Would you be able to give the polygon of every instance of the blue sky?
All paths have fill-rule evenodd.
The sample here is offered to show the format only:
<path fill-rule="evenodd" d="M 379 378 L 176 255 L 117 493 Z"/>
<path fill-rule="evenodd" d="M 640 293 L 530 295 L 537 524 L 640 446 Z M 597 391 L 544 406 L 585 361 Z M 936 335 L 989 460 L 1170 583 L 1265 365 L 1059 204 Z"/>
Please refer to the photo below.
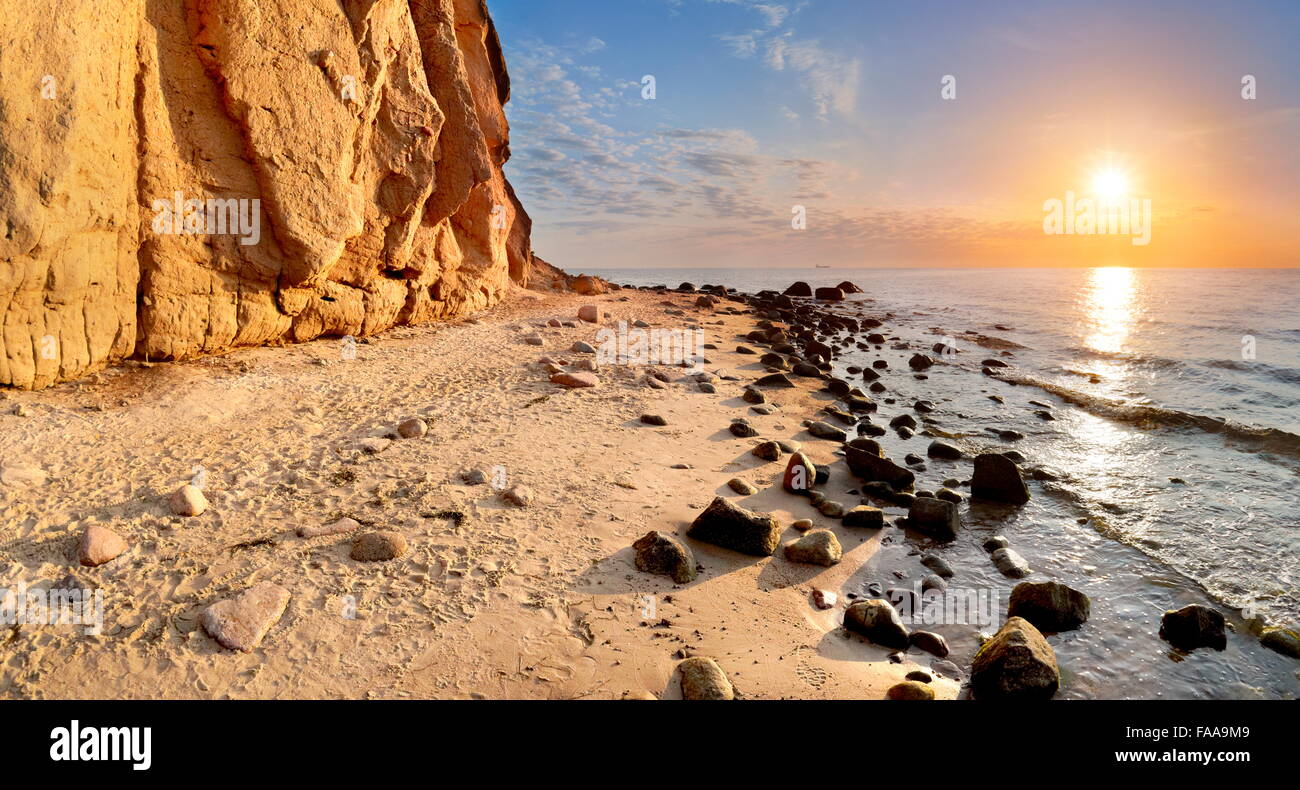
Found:
<path fill-rule="evenodd" d="M 1300 161 L 1300 3 L 1157 2 L 1013 3 L 834 0 L 490 0 L 512 78 L 512 159 L 506 171 L 535 221 L 534 247 L 541 256 L 569 270 L 609 267 L 839 265 L 1298 265 Z M 1153 243 L 1141 249 L 1117 239 L 1044 237 L 1042 203 L 1071 189 L 1082 192 L 1102 166 L 1122 169 L 1134 195 L 1153 200 Z M 1256 80 L 1257 98 L 1243 100 L 1240 80 L 1249 73 Z M 944 75 L 955 77 L 956 98 L 945 101 L 940 92 Z M 807 213 L 807 229 L 790 227 L 795 206 Z M 645 75 L 655 77 L 655 99 L 642 98 Z"/>

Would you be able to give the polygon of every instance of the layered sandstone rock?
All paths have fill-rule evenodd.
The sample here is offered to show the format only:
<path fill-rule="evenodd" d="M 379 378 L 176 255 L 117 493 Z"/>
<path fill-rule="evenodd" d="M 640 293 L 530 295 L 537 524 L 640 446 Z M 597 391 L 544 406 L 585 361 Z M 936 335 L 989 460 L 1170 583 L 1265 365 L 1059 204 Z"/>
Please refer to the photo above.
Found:
<path fill-rule="evenodd" d="M 373 333 L 398 324 L 447 318 L 491 306 L 515 285 L 566 286 L 566 275 L 534 259 L 529 242 L 531 223 L 501 171 L 511 151 L 504 107 L 510 85 L 496 32 L 483 0 L 116 0 L 112 3 L 30 0 L 20 12 L 0 18 L 0 323 L 0 385 L 43 387 L 133 355 L 152 360 L 177 359 L 243 345 Z"/>

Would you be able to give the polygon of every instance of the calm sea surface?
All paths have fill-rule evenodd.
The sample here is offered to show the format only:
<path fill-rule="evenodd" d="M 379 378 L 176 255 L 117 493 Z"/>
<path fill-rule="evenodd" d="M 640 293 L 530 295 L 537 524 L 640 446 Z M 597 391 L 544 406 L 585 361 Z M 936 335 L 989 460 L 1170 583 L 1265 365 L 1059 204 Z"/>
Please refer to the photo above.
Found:
<path fill-rule="evenodd" d="M 1260 617 L 1269 624 L 1300 624 L 1300 270 L 1147 270 L 1110 268 L 1071 270 L 872 270 L 803 268 L 767 270 L 682 269 L 593 271 L 616 282 L 641 285 L 722 284 L 745 291 L 782 290 L 797 279 L 816 287 L 851 280 L 866 291 L 843 309 L 885 319 L 887 331 L 919 350 L 947 338 L 960 350 L 953 365 L 937 365 L 925 382 L 897 372 L 885 380 L 898 406 L 881 406 L 885 420 L 921 396 L 940 405 L 934 416 L 945 431 L 995 449 L 1017 449 L 1059 479 L 1032 483 L 1033 502 L 1013 516 L 967 515 L 968 536 L 949 550 L 964 584 L 1010 586 L 990 565 L 977 545 L 994 531 L 1007 535 L 1035 569 L 1034 579 L 1055 578 L 1091 593 L 1094 616 L 1086 628 L 1052 638 L 1067 677 L 1063 697 L 1300 697 L 1297 662 L 1258 647 L 1242 615 Z M 1155 635 L 1162 611 L 1192 602 L 1216 604 L 1239 629 L 1224 653 L 1173 654 Z M 1025 383 L 1014 387 L 979 375 L 979 360 L 1004 358 Z M 855 351 L 836 361 L 839 368 L 885 357 L 896 372 L 912 350 Z M 901 557 L 884 550 L 860 574 L 867 581 L 905 560 L 912 547 L 900 546 Z M 945 633 L 959 659 L 977 646 L 973 630 L 950 625 Z M 892 434 L 883 441 L 891 457 L 925 452 L 925 436 L 905 441 Z M 934 461 L 917 483 L 935 489 L 946 474 Z M 1012 428 L 1027 437 L 1009 444 L 990 434 L 989 428 Z M 1043 420 L 1030 400 L 1049 404 L 1056 420 Z"/>

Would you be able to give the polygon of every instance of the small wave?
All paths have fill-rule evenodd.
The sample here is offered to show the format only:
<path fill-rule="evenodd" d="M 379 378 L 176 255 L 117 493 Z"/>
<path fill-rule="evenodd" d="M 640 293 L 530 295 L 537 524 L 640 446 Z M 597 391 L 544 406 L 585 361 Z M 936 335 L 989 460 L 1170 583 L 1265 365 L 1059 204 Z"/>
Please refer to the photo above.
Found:
<path fill-rule="evenodd" d="M 1219 360 L 1207 360 L 1201 363 L 1207 367 L 1254 374 L 1259 375 L 1285 383 L 1300 385 L 1300 369 L 1272 366 L 1254 361 L 1236 360 Z"/>
<path fill-rule="evenodd" d="M 1300 436 L 1278 428 L 1249 426 L 1227 419 L 1202 415 L 1164 407 L 1125 403 L 1075 390 L 1021 374 L 1005 373 L 997 377 L 1013 383 L 1039 388 L 1099 416 L 1117 421 L 1140 426 L 1156 426 L 1198 430 L 1208 433 L 1224 435 L 1249 445 L 1254 449 L 1300 459 Z"/>

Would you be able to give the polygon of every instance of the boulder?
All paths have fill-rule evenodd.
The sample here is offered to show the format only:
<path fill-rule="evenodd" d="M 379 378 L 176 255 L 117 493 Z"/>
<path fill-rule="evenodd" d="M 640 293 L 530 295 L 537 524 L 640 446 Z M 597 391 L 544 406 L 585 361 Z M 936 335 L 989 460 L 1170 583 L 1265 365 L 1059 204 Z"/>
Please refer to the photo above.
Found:
<path fill-rule="evenodd" d="M 580 320 L 591 323 L 597 323 L 600 319 L 600 311 L 598 305 L 582 305 L 578 311 L 578 316 Z"/>
<path fill-rule="evenodd" d="M 758 489 L 753 485 L 746 481 L 740 478 L 733 478 L 728 481 L 728 486 L 735 492 L 743 496 L 749 496 L 757 493 Z"/>
<path fill-rule="evenodd" d="M 1275 626 L 1263 629 L 1260 639 L 1262 645 L 1281 654 L 1300 659 L 1300 633 L 1293 629 Z"/>
<path fill-rule="evenodd" d="M 734 700 L 734 690 L 726 675 L 713 659 L 702 657 L 693 657 L 683 660 L 678 666 L 683 698 L 687 700 Z"/>
<path fill-rule="evenodd" d="M 1019 469 L 1015 462 L 1000 453 L 984 453 L 977 456 L 974 461 L 974 471 L 971 481 L 971 497 L 1017 505 L 1022 505 L 1029 501 L 1030 495 Z"/>
<path fill-rule="evenodd" d="M 904 651 L 909 645 L 909 634 L 896 609 L 883 599 L 870 599 L 855 602 L 846 609 L 844 623 L 845 629 L 863 636 L 875 644 Z"/>
<path fill-rule="evenodd" d="M 1180 609 L 1166 611 L 1162 618 L 1159 636 L 1177 648 L 1189 652 L 1200 647 L 1209 647 L 1221 651 L 1226 648 L 1225 619 L 1220 612 L 1199 604 L 1190 604 Z"/>
<path fill-rule="evenodd" d="M 940 658 L 946 658 L 949 654 L 949 648 L 944 638 L 940 635 L 926 631 L 913 631 L 909 637 L 910 645 Z"/>
<path fill-rule="evenodd" d="M 808 283 L 801 281 L 797 281 L 788 287 L 783 293 L 783 295 L 793 297 L 810 297 L 814 294 Z"/>
<path fill-rule="evenodd" d="M 580 275 L 573 278 L 570 283 L 570 288 L 575 292 L 582 295 L 600 295 L 606 292 L 605 283 L 598 278 L 588 275 Z"/>
<path fill-rule="evenodd" d="M 1054 581 L 1040 582 L 1021 582 L 1014 587 L 1011 593 L 1007 611 L 1008 617 L 1020 617 L 1026 619 L 1041 631 L 1058 632 L 1076 629 L 1089 619 L 1090 611 L 1090 600 L 1087 595 L 1068 586 Z"/>
<path fill-rule="evenodd" d="M 1019 617 L 1010 617 L 993 637 L 981 646 L 972 663 L 971 676 L 971 687 L 976 699 L 1050 699 L 1059 688 L 1060 676 L 1054 651 L 1039 631 L 1028 621 Z"/>
<path fill-rule="evenodd" d="M 936 440 L 931 442 L 927 450 L 927 455 L 932 458 L 947 460 L 960 460 L 963 456 L 962 451 L 956 447 L 950 444 Z"/>
<path fill-rule="evenodd" d="M 868 505 L 859 505 L 845 512 L 842 518 L 842 524 L 847 527 L 855 527 L 881 529 L 884 525 L 884 515 L 882 510 Z"/>
<path fill-rule="evenodd" d="M 797 540 L 785 545 L 785 557 L 792 562 L 821 565 L 828 567 L 836 564 L 842 559 L 842 550 L 837 538 L 831 531 L 822 529 L 809 531 Z"/>
<path fill-rule="evenodd" d="M 779 460 L 782 452 L 780 446 L 774 441 L 765 441 L 759 443 L 751 450 L 751 454 L 760 459 L 771 462 Z"/>
<path fill-rule="evenodd" d="M 854 294 L 863 293 L 864 291 L 852 282 L 848 281 L 843 281 L 835 287 L 844 294 Z"/>
<path fill-rule="evenodd" d="M 934 360 L 926 354 L 917 353 L 909 358 L 908 363 L 913 370 L 925 370 L 934 365 Z"/>
<path fill-rule="evenodd" d="M 816 485 L 817 467 L 802 452 L 796 452 L 791 455 L 782 479 L 782 487 L 789 493 L 799 494 L 806 493 Z"/>
<path fill-rule="evenodd" d="M 907 523 L 908 527 L 927 534 L 945 542 L 955 539 L 960 522 L 956 505 L 950 502 L 931 497 L 917 496 L 913 500 L 909 509 Z"/>
<path fill-rule="evenodd" d="M 671 536 L 652 530 L 633 544 L 636 566 L 639 570 L 653 574 L 669 576 L 678 584 L 684 584 L 694 580 L 697 574 L 695 558 L 689 548 Z"/>
<path fill-rule="evenodd" d="M 686 534 L 693 539 L 754 556 L 771 556 L 779 546 L 781 529 L 775 518 L 771 514 L 753 512 L 737 505 L 722 497 L 715 497 L 709 506 L 697 516 Z"/>
<path fill-rule="evenodd" d="M 815 290 L 814 294 L 816 299 L 824 301 L 842 301 L 844 298 L 844 293 L 837 288 L 825 287 L 820 287 Z"/>
<path fill-rule="evenodd" d="M 784 373 L 772 373 L 756 379 L 753 384 L 759 386 L 787 388 L 792 388 L 796 386 Z"/>
<path fill-rule="evenodd" d="M 847 439 L 847 434 L 841 429 L 822 421 L 811 421 L 807 427 L 808 432 L 815 437 L 829 440 L 842 442 Z"/>
<path fill-rule="evenodd" d="M 885 482 L 898 492 L 912 488 L 916 477 L 913 472 L 880 456 L 849 444 L 844 446 L 846 461 L 852 473 L 863 480 Z"/>

